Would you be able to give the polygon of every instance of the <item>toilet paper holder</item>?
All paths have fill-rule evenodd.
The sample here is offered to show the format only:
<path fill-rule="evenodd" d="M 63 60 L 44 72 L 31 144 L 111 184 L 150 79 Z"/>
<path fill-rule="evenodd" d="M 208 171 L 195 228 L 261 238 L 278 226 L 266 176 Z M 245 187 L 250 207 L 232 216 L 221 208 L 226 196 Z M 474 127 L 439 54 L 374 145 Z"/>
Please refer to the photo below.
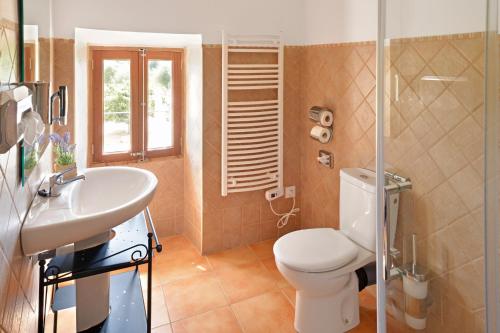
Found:
<path fill-rule="evenodd" d="M 334 121 L 333 111 L 328 108 L 319 106 L 314 106 L 309 109 L 309 119 L 313 120 L 317 124 L 311 129 L 310 134 L 311 138 L 316 140 L 323 144 L 331 142 L 333 135 L 333 119 Z"/>
<path fill-rule="evenodd" d="M 310 108 L 309 113 L 309 118 L 314 121 L 319 125 L 323 127 L 332 127 L 334 119 L 333 112 L 332 110 L 326 107 L 316 106 L 314 106 Z"/>

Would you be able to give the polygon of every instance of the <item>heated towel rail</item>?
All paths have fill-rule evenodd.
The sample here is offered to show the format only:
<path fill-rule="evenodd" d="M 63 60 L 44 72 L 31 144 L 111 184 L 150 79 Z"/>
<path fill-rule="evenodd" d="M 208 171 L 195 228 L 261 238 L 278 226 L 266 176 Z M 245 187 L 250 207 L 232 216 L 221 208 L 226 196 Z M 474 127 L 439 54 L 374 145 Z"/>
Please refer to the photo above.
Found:
<path fill-rule="evenodd" d="M 283 181 L 283 77 L 284 51 L 282 37 L 278 35 L 231 35 L 223 33 L 222 56 L 222 195 L 226 196 L 230 193 L 253 191 L 271 188 L 282 187 Z"/>

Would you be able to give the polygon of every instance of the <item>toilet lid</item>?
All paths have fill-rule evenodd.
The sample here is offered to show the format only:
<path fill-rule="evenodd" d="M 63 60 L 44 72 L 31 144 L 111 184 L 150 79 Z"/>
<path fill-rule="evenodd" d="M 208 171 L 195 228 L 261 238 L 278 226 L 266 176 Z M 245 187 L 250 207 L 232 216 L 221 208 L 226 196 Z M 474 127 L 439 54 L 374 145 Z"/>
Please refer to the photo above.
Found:
<path fill-rule="evenodd" d="M 296 231 L 288 234 L 277 240 L 273 249 L 276 260 L 295 270 L 306 272 L 324 272 L 334 270 L 346 265 L 357 257 L 358 252 L 358 248 L 354 243 L 341 233 L 331 228 L 316 228 Z"/>

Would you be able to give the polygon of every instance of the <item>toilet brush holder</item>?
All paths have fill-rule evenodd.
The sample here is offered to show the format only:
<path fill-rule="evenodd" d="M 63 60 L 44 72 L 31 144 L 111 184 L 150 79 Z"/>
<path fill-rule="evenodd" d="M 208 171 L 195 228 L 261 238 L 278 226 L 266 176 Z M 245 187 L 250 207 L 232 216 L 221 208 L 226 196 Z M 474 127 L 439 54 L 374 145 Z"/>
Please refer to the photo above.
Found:
<path fill-rule="evenodd" d="M 422 330 L 426 328 L 426 324 L 428 303 L 429 275 L 426 269 L 418 264 L 417 263 L 417 234 L 412 234 L 412 263 L 402 267 L 403 290 L 405 294 L 405 304 L 404 315 L 407 325 L 416 330 Z"/>
<path fill-rule="evenodd" d="M 403 273 L 402 277 L 403 281 L 403 289 L 405 296 L 405 304 L 404 315 L 407 325 L 416 330 L 422 330 L 426 328 L 426 324 L 428 303 L 428 294 L 429 284 L 427 271 L 423 267 L 416 265 L 410 265 L 402 269 Z"/>

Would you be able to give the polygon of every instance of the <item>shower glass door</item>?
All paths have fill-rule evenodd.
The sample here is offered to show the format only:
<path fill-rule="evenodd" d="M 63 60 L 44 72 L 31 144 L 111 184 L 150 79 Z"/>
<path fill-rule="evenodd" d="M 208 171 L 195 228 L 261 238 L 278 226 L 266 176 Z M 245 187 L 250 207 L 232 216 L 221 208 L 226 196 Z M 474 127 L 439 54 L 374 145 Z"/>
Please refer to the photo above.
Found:
<path fill-rule="evenodd" d="M 500 143 L 499 139 L 500 125 L 500 105 L 499 96 L 500 78 L 499 71 L 500 67 L 499 38 L 499 0 L 487 0 L 487 17 L 485 57 L 485 112 L 484 116 L 485 144 L 485 188 L 484 192 L 485 250 L 485 302 L 486 306 L 484 318 L 484 329 L 489 333 L 495 333 L 500 331 L 500 308 L 499 304 L 500 296 L 500 272 L 499 259 L 500 249 L 499 236 L 500 226 L 499 222 L 500 164 Z"/>
<path fill-rule="evenodd" d="M 486 331 L 485 268 L 486 185 L 485 165 L 489 160 L 486 155 L 486 83 L 487 35 L 487 0 L 380 0 L 379 38 L 377 162 L 379 215 L 378 222 L 378 270 L 379 274 L 378 293 L 378 318 L 379 332 L 482 332 Z M 397 196 L 388 196 L 387 186 L 395 183 L 394 174 L 408 179 L 412 186 Z M 392 206 L 385 212 L 384 197 L 399 201 L 396 213 Z"/>

